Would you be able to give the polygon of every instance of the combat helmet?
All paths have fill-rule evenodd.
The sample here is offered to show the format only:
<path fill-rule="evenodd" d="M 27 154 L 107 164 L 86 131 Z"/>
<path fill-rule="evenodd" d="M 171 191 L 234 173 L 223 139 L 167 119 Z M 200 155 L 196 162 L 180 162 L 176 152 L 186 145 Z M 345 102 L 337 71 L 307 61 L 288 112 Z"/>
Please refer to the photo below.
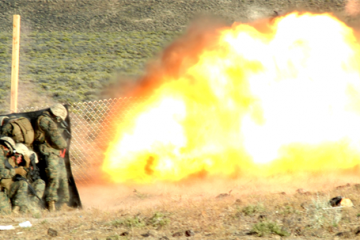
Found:
<path fill-rule="evenodd" d="M 16 148 L 16 152 L 23 155 L 23 160 L 24 158 L 26 165 L 24 166 L 29 167 L 30 163 L 29 153 L 29 149 L 24 144 L 20 143 L 16 143 L 15 148 Z"/>
<path fill-rule="evenodd" d="M 7 116 L 1 116 L 0 119 L 0 126 L 3 126 L 5 120 L 10 118 Z"/>
<path fill-rule="evenodd" d="M 60 117 L 64 122 L 67 116 L 67 111 L 65 107 L 61 104 L 58 103 L 56 104 L 51 107 L 50 108 L 51 113 L 58 117 Z"/>
<path fill-rule="evenodd" d="M 16 152 L 18 153 L 24 155 L 22 156 L 27 156 L 29 155 L 29 151 L 27 147 L 23 144 L 21 143 L 17 143 L 15 144 Z"/>
<path fill-rule="evenodd" d="M 1 137 L 0 138 L 0 145 L 1 143 L 3 144 L 13 152 L 13 153 L 16 152 L 16 149 L 14 140 L 12 138 L 5 136 Z"/>

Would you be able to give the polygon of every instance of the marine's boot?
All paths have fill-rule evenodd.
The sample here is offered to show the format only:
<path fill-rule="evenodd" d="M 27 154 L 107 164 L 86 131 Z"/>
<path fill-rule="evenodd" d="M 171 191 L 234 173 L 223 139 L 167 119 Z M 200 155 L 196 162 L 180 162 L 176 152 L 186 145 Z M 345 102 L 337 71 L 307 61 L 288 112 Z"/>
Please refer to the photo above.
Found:
<path fill-rule="evenodd" d="M 48 210 L 51 212 L 55 212 L 56 210 L 55 201 L 51 200 L 53 201 L 49 201 L 48 204 Z"/>
<path fill-rule="evenodd" d="M 12 210 L 12 213 L 17 215 L 20 214 L 20 207 L 18 206 L 14 206 Z"/>

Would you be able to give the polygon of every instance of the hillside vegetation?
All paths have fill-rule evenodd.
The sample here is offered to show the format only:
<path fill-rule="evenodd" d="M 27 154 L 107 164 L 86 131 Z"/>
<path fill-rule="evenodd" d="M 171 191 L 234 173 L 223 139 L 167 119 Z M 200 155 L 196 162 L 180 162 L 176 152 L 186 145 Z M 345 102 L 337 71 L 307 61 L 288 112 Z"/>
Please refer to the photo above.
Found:
<path fill-rule="evenodd" d="M 1 63 L 0 90 L 2 97 L 0 101 L 0 111 L 4 113 L 8 112 L 10 91 L 12 32 L 12 15 L 17 14 L 21 15 L 21 35 L 19 87 L 19 107 L 37 106 L 45 105 L 55 101 L 64 103 L 94 100 L 110 96 L 100 94 L 110 84 L 117 81 L 118 75 L 130 80 L 143 73 L 146 62 L 152 58 L 174 39 L 182 33 L 193 19 L 205 15 L 215 16 L 229 23 L 237 21 L 245 22 L 261 17 L 267 17 L 272 15 L 274 10 L 286 11 L 294 9 L 305 9 L 319 12 L 328 11 L 338 12 L 341 16 L 344 6 L 344 1 L 330 0 L 305 1 L 301 0 L 290 0 L 286 1 L 274 0 L 190 0 L 183 1 L 153 0 L 136 1 L 132 0 L 81 0 L 77 1 L 73 0 L 18 0 L 16 1 L 0 1 L 0 31 L 0 59 Z M 121 95 L 121 86 L 118 91 Z"/>

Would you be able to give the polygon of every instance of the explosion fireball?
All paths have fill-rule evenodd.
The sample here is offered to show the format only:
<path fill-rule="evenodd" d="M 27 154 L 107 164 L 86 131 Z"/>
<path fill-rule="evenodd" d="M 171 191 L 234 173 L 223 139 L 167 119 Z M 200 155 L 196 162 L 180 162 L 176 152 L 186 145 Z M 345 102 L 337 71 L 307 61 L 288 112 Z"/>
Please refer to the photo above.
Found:
<path fill-rule="evenodd" d="M 229 27 L 220 27 L 200 39 L 182 39 L 165 49 L 162 60 L 147 74 L 149 80 L 160 84 L 148 85 L 152 92 L 145 100 L 132 106 L 132 114 L 127 116 L 130 121 L 117 122 L 114 137 L 106 150 L 102 170 L 111 177 L 112 182 L 150 183 L 156 181 L 167 181 L 174 182 L 195 177 L 226 177 L 235 178 L 247 176 L 263 177 L 281 174 L 306 172 L 357 171 L 360 159 L 360 45 L 354 30 L 330 14 L 295 13 L 270 20 L 264 20 L 249 24 L 236 23 Z"/>

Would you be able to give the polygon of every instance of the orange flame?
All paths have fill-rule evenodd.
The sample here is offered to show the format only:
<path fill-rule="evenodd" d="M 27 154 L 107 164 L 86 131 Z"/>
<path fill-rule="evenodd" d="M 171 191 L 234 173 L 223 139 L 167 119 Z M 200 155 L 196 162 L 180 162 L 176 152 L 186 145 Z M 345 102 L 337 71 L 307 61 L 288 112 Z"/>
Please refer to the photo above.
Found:
<path fill-rule="evenodd" d="M 360 54 L 360 46 L 354 34 L 353 30 L 330 14 L 292 13 L 269 21 L 262 21 L 252 24 L 243 24 L 237 23 L 228 28 L 219 28 L 215 34 L 192 52 L 173 51 L 170 45 L 168 52 L 182 61 L 179 66 L 172 68 L 164 63 L 161 67 L 169 69 L 151 77 L 162 83 L 154 90 L 149 98 L 136 106 L 130 121 L 119 123 L 106 152 L 102 170 L 110 176 L 112 182 L 128 182 L 147 183 L 157 181 L 177 181 L 195 176 L 225 176 L 234 178 L 241 176 L 268 176 L 285 173 L 335 171 L 356 168 L 360 161 L 360 70 L 359 66 Z"/>

